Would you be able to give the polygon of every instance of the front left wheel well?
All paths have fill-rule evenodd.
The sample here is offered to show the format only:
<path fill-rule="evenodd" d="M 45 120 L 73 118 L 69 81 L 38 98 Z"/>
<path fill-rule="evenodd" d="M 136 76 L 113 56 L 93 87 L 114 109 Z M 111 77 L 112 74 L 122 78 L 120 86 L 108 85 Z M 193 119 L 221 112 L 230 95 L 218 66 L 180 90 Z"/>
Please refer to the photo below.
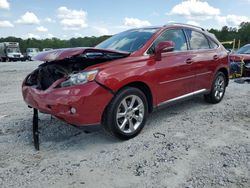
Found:
<path fill-rule="evenodd" d="M 153 98 L 151 90 L 147 84 L 143 82 L 138 81 L 136 82 L 132 82 L 126 85 L 119 89 L 120 90 L 124 88 L 125 87 L 134 87 L 142 91 L 146 97 L 147 98 L 148 106 L 148 111 L 150 114 L 153 110 Z"/>

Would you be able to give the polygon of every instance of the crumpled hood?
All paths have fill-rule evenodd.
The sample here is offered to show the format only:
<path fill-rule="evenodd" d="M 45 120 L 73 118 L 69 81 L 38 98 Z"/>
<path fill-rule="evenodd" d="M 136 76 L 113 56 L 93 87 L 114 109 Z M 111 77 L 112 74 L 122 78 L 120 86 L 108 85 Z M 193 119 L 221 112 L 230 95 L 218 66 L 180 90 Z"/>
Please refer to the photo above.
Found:
<path fill-rule="evenodd" d="M 127 56 L 131 53 L 126 52 L 111 50 L 106 49 L 90 48 L 79 47 L 77 48 L 69 48 L 59 49 L 48 51 L 42 52 L 32 58 L 33 60 L 50 62 L 53 61 L 57 61 L 73 57 L 81 54 L 92 53 L 114 53 L 114 54 Z"/>

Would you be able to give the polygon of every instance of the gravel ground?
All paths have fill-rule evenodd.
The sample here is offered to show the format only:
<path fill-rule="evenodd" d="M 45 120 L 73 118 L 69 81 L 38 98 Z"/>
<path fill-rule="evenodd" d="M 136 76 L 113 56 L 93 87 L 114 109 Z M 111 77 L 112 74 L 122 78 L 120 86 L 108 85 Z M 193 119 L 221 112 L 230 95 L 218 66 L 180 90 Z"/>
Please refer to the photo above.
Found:
<path fill-rule="evenodd" d="M 0 162 L 0 187 L 26 187 L 129 187 L 166 187 L 171 188 L 232 187 L 238 188 L 245 187 L 250 187 L 250 84 L 238 84 L 231 80 L 223 101 L 217 105 L 206 104 L 201 97 L 187 101 L 151 114 L 146 125 L 141 134 L 131 140 L 122 142 L 108 135 L 101 126 L 78 128 L 70 126 L 48 115 L 39 114 L 41 150 L 35 152 L 32 141 L 32 109 L 27 108 L 21 97 L 21 83 L 25 76 L 37 66 L 39 62 L 14 62 L 10 63 L 0 63 Z"/>

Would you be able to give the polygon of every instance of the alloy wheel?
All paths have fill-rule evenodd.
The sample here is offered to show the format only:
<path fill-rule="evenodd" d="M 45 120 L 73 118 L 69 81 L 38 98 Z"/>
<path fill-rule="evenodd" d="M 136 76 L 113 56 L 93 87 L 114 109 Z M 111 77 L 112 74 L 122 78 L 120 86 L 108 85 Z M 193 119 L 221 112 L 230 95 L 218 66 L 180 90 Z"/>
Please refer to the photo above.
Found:
<path fill-rule="evenodd" d="M 144 118 L 145 112 L 145 107 L 143 102 L 141 98 L 136 95 L 129 95 L 121 101 L 118 107 L 116 115 L 116 122 L 120 130 L 121 131 L 125 133 L 131 133 L 135 132 L 142 123 Z"/>
<path fill-rule="evenodd" d="M 214 95 L 217 100 L 219 100 L 223 97 L 225 90 L 225 80 L 223 76 L 221 75 L 219 75 L 216 79 L 214 87 Z"/>

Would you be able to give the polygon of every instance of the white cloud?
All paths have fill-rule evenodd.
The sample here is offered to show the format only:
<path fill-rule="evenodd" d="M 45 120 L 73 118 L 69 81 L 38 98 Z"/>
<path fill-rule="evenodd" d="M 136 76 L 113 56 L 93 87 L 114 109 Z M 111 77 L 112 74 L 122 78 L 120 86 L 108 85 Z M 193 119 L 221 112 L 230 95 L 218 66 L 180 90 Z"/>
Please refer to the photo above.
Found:
<path fill-rule="evenodd" d="M 28 33 L 24 38 L 34 38 L 39 39 L 42 38 L 38 35 L 32 33 Z"/>
<path fill-rule="evenodd" d="M 130 18 L 126 17 L 124 20 L 124 25 L 130 27 L 139 27 L 150 26 L 151 24 L 149 21 L 145 20 L 141 20 L 137 18 Z"/>
<path fill-rule="evenodd" d="M 14 27 L 14 26 L 11 22 L 6 20 L 2 20 L 2 22 L 0 19 L 0 28 L 5 27 Z"/>
<path fill-rule="evenodd" d="M 219 28 L 225 25 L 232 27 L 236 27 L 240 25 L 241 21 L 242 22 L 250 21 L 250 18 L 246 16 L 230 15 L 222 15 L 220 9 L 212 6 L 207 3 L 209 2 L 197 0 L 185 0 L 174 6 L 171 10 L 167 15 L 175 15 L 180 16 L 186 19 L 188 24 L 199 26 L 202 25 L 206 25 L 208 21 L 209 22 L 213 24 L 209 27 Z M 250 0 L 246 0 L 244 1 L 249 1 L 250 3 Z"/>
<path fill-rule="evenodd" d="M 109 35 L 110 33 L 108 29 L 103 27 L 93 27 L 96 31 L 97 29 L 97 32 L 101 35 Z"/>
<path fill-rule="evenodd" d="M 17 23 L 30 25 L 39 24 L 40 22 L 40 21 L 36 15 L 32 12 L 26 12 L 25 14 L 21 16 L 21 18 L 16 21 Z"/>
<path fill-rule="evenodd" d="M 63 27 L 63 29 L 68 30 L 79 30 L 79 29 L 88 27 L 87 22 L 87 12 L 86 12 L 82 10 L 75 10 L 69 9 L 66 7 L 61 7 L 57 9 L 58 14 L 58 18 L 62 20 L 60 22 Z"/>
<path fill-rule="evenodd" d="M 197 20 L 202 19 L 206 18 L 205 19 L 211 18 L 209 17 L 220 15 L 220 9 L 212 7 L 208 3 L 204 1 L 194 0 L 185 0 L 187 1 L 182 1 L 182 2 L 174 6 L 171 10 L 169 14 L 172 15 L 177 15 L 185 17 L 191 19 L 195 19 Z"/>
<path fill-rule="evenodd" d="M 232 15 L 222 16 L 218 16 L 215 18 L 220 25 L 223 26 L 228 25 L 226 26 L 236 27 L 240 25 L 240 23 L 245 22 L 250 22 L 250 18 L 249 18 L 245 16 L 241 16 L 230 14 Z"/>
<path fill-rule="evenodd" d="M 56 21 L 54 20 L 49 17 L 48 17 L 44 19 L 44 21 L 50 23 L 54 23 Z"/>
<path fill-rule="evenodd" d="M 10 5 L 8 1 L 6 0 L 0 0 L 0 9 L 9 9 L 10 7 Z"/>
<path fill-rule="evenodd" d="M 196 26 L 200 26 L 200 24 L 198 22 L 190 20 L 191 21 L 187 21 L 187 25 L 188 24 Z"/>
<path fill-rule="evenodd" d="M 43 26 L 40 26 L 36 28 L 36 31 L 41 32 L 48 32 L 48 29 Z"/>

